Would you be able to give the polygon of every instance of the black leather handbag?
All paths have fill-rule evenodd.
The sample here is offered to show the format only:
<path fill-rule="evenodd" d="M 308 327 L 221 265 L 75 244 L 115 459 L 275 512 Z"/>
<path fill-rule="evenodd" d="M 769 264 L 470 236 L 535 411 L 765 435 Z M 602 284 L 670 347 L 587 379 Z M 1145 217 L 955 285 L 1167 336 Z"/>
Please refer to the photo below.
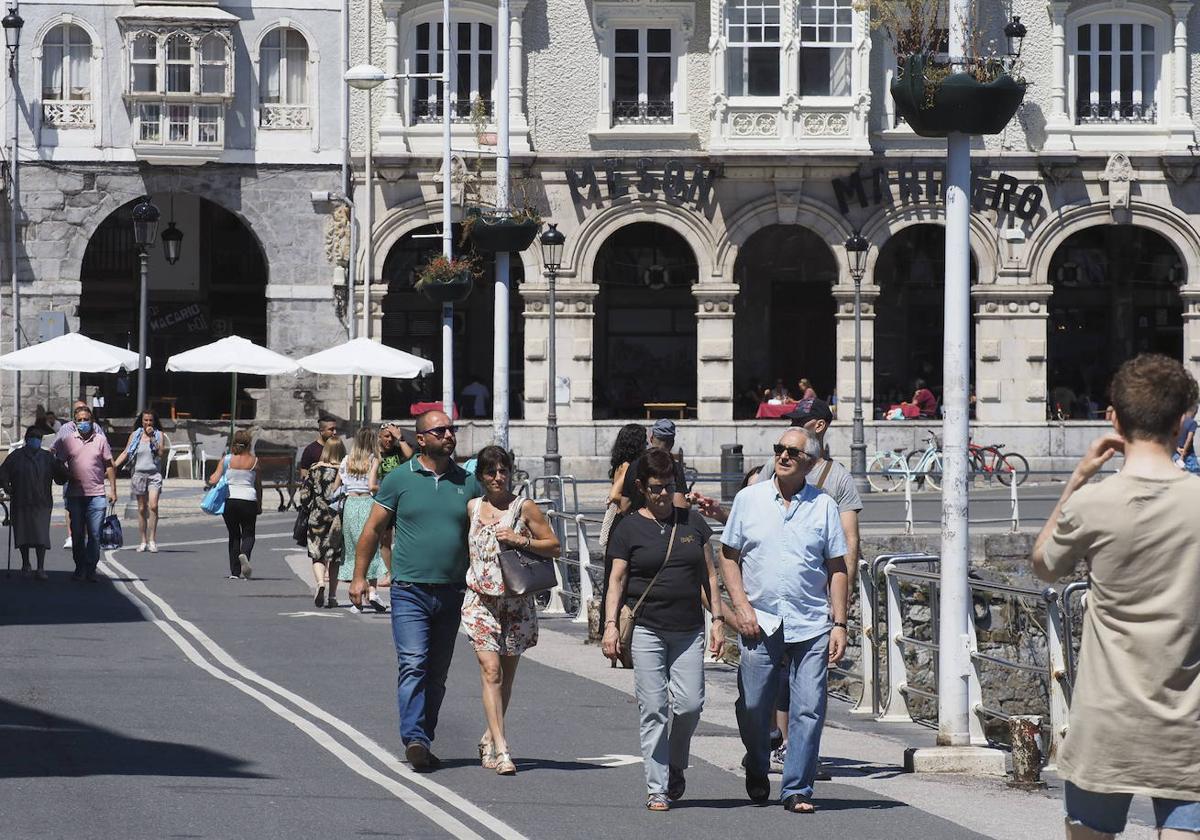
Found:
<path fill-rule="evenodd" d="M 532 595 L 554 588 L 557 584 L 553 558 L 546 558 L 518 548 L 509 548 L 501 551 L 498 556 L 499 563 L 506 596 L 521 596 Z M 514 530 L 519 514 L 520 502 L 517 513 L 514 517 Z"/>

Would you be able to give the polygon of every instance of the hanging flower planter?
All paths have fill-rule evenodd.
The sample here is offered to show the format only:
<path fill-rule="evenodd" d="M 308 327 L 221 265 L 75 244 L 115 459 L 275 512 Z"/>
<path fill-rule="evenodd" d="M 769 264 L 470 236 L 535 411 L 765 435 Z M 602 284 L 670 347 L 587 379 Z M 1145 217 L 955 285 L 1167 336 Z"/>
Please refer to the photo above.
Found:
<path fill-rule="evenodd" d="M 421 271 L 413 287 L 432 302 L 441 304 L 452 303 L 460 303 L 466 300 L 473 289 L 474 266 L 470 260 L 462 259 L 448 259 L 444 256 L 439 256 L 432 259 Z"/>
<path fill-rule="evenodd" d="M 535 212 L 527 210 L 512 214 L 490 213 L 476 209 L 468 210 L 464 223 L 464 238 L 469 238 L 475 249 L 484 252 L 501 253 L 522 251 L 528 248 L 538 233 L 541 221 Z"/>
<path fill-rule="evenodd" d="M 1001 133 L 1014 115 L 1024 98 L 1027 85 L 1003 70 L 984 74 L 993 77 L 988 81 L 980 81 L 977 77 L 982 69 L 990 69 L 989 62 L 977 62 L 971 71 L 949 72 L 949 66 L 930 62 L 926 54 L 912 54 L 905 59 L 901 72 L 892 82 L 891 91 L 897 110 L 916 134 L 927 137 L 943 137 L 952 132 L 980 135 Z"/>

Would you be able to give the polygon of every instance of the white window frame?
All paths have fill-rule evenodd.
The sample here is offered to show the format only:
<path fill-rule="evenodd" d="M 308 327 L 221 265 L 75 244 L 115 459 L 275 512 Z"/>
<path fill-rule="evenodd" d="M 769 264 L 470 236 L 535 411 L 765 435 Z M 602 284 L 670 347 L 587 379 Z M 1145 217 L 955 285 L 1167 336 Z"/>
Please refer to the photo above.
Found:
<path fill-rule="evenodd" d="M 780 0 L 729 0 L 725 5 L 725 15 L 721 25 L 726 49 L 725 74 L 723 86 L 730 101 L 754 101 L 765 102 L 782 100 L 787 84 L 787 74 L 785 68 L 785 43 L 788 25 L 786 10 L 795 7 Z M 775 94 L 750 94 L 746 89 L 749 72 L 749 49 L 774 48 L 777 52 L 776 58 L 779 65 L 777 69 L 778 88 Z M 735 49 L 742 49 L 742 74 L 743 88 L 736 92 L 730 88 L 730 54 Z M 752 27 L 759 30 L 764 40 L 754 41 L 747 38 L 736 40 L 729 35 L 733 26 L 742 26 L 746 35 Z M 749 12 L 752 8 L 762 10 L 762 20 L 756 23 L 749 22 Z M 766 29 L 771 26 L 779 30 L 776 40 L 766 41 Z M 777 12 L 777 22 L 773 24 L 766 22 L 766 11 L 772 8 Z M 736 24 L 731 21 L 736 6 L 742 9 L 743 19 L 741 23 Z"/>
<path fill-rule="evenodd" d="M 595 127 L 588 133 L 591 139 L 601 141 L 637 136 L 643 139 L 670 142 L 695 140 L 699 136 L 692 126 L 689 113 L 687 64 L 688 46 L 694 32 L 695 7 L 692 3 L 667 0 L 650 4 L 631 4 L 622 0 L 595 0 L 592 7 L 594 30 L 600 50 L 600 86 Z M 639 66 L 639 102 L 645 93 L 648 75 L 644 59 L 648 29 L 663 29 L 671 31 L 671 96 L 672 116 L 670 120 L 636 121 L 618 121 L 614 116 L 616 37 L 617 29 L 639 29 L 639 52 L 643 58 Z"/>
<path fill-rule="evenodd" d="M 230 58 L 230 52 L 228 43 L 216 33 L 210 33 L 200 38 L 194 49 L 196 56 L 197 70 L 195 84 L 195 91 L 202 95 L 227 95 L 229 91 L 229 84 L 230 76 L 228 69 Z M 221 91 L 204 91 L 204 72 L 205 68 L 221 68 Z M 204 53 L 205 44 L 213 41 L 220 45 L 222 52 L 222 57 L 218 59 L 205 58 Z"/>
<path fill-rule="evenodd" d="M 219 103 L 190 102 L 172 99 L 168 100 L 143 100 L 135 103 L 134 144 L 140 146 L 152 146 L 219 149 L 224 147 L 225 107 Z M 204 125 L 212 127 L 215 131 L 211 139 L 201 140 L 201 129 Z M 183 137 L 172 138 L 171 133 L 175 125 L 183 125 Z M 151 109 L 157 109 L 157 116 L 152 118 L 148 116 Z M 142 135 L 147 130 L 153 130 L 153 136 L 148 138 Z M 212 119 L 211 112 L 215 112 L 216 118 Z M 183 119 L 174 119 L 181 114 Z"/>
<path fill-rule="evenodd" d="M 610 49 L 612 57 L 613 125 L 632 124 L 655 124 L 670 125 L 674 123 L 676 76 L 676 34 L 670 26 L 644 25 L 640 26 L 620 26 L 612 28 Z M 637 92 L 635 101 L 640 113 L 628 119 L 616 114 L 616 71 L 617 59 L 635 58 L 637 62 Z M 669 88 L 666 102 L 671 106 L 671 112 L 667 116 L 650 114 L 649 109 L 649 62 L 651 58 L 667 58 L 669 70 Z M 662 30 L 667 32 L 671 48 L 665 52 L 651 52 L 649 48 L 649 30 Z M 635 52 L 623 53 L 617 51 L 617 36 L 619 31 L 632 31 L 636 33 L 638 44 Z"/>
<path fill-rule="evenodd" d="M 314 152 L 320 151 L 320 120 L 319 53 L 313 33 L 305 26 L 291 18 L 284 17 L 266 23 L 255 41 L 251 44 L 250 53 L 256 74 L 251 89 L 252 108 L 254 115 L 252 130 L 255 149 L 294 150 L 297 146 L 297 138 L 307 133 L 309 148 Z M 306 50 L 305 101 L 277 103 L 264 101 L 262 82 L 266 60 L 272 49 L 265 46 L 269 36 L 276 31 L 291 31 L 304 40 Z M 269 117 L 269 112 L 276 109 L 287 109 L 287 119 L 274 120 Z M 297 118 L 296 109 L 304 109 L 304 119 Z M 286 72 L 286 63 L 280 66 L 280 73 Z M 281 97 L 286 95 L 286 85 L 281 90 Z"/>
<path fill-rule="evenodd" d="M 101 144 L 100 117 L 105 93 L 102 68 L 103 50 L 98 32 L 86 21 L 70 13 L 65 13 L 46 20 L 35 36 L 31 57 L 34 61 L 38 82 L 38 103 L 32 110 L 33 132 L 40 145 L 82 148 L 97 147 Z M 88 93 L 88 99 L 42 99 L 46 57 L 43 45 L 59 26 L 73 27 L 82 31 L 89 40 L 90 46 L 85 70 Z M 63 83 L 68 93 L 69 85 L 78 86 L 78 80 L 70 78 L 70 66 L 63 68 Z M 68 51 L 64 47 L 64 60 L 69 66 Z"/>
<path fill-rule="evenodd" d="M 800 68 L 806 50 L 823 50 L 831 53 L 835 50 L 845 50 L 850 67 L 848 67 L 847 91 L 843 93 L 815 94 L 798 94 L 805 100 L 825 99 L 842 100 L 850 98 L 853 92 L 853 51 L 854 45 L 855 13 L 853 0 L 800 0 L 797 4 L 797 19 L 795 25 L 799 48 L 796 59 L 797 71 L 797 91 L 802 83 Z M 827 41 L 820 38 L 820 30 L 826 26 L 819 21 L 822 11 L 831 11 L 835 19 L 833 25 L 835 40 Z M 818 19 L 811 23 L 805 21 L 806 9 L 811 9 Z M 849 14 L 849 20 L 845 23 L 838 23 L 836 19 L 840 11 Z M 806 30 L 815 29 L 815 33 Z"/>
<path fill-rule="evenodd" d="M 42 98 L 62 102 L 88 102 L 93 98 L 91 71 L 91 57 L 93 42 L 87 31 L 76 23 L 60 23 L 51 28 L 42 42 L 43 56 L 40 76 L 41 80 L 41 94 Z M 46 97 L 45 74 L 51 63 L 45 53 L 48 49 L 60 50 L 58 61 L 60 86 L 56 96 Z M 85 85 L 76 85 L 72 73 L 71 50 L 76 47 L 86 48 L 88 56 Z M 60 42 L 51 44 L 50 39 L 61 30 Z M 71 39 L 73 31 L 82 34 L 83 40 Z M 80 96 L 74 95 L 74 90 L 82 87 L 84 94 Z"/>
<path fill-rule="evenodd" d="M 460 53 L 468 55 L 470 68 L 469 98 L 465 108 L 460 104 L 457 89 L 460 80 L 457 72 L 453 74 L 454 88 L 446 97 L 452 109 L 451 122 L 469 123 L 472 104 L 476 98 L 481 98 L 489 109 L 488 122 L 491 122 L 497 90 L 497 25 L 495 20 L 483 20 L 473 15 L 463 16 L 452 15 L 450 25 L 450 55 L 456 69 Z M 443 20 L 439 17 L 420 20 L 413 25 L 411 59 L 413 72 L 438 72 L 437 59 L 442 54 L 442 43 L 438 33 Z M 442 98 L 439 94 L 442 82 L 430 79 L 424 81 L 429 96 L 426 100 L 430 105 L 430 113 L 418 116 L 418 80 L 409 80 L 412 85 L 406 104 L 409 116 L 408 125 L 441 123 Z M 480 90 L 480 58 L 485 55 L 491 58 L 491 87 L 486 93 Z M 472 27 L 471 47 L 461 50 L 458 29 L 463 23 Z M 418 50 L 418 29 L 423 26 L 428 27 L 428 49 Z M 481 48 L 480 30 L 482 26 L 490 27 L 490 42 L 487 49 Z M 420 69 L 420 57 L 425 57 L 427 66 Z"/>
<path fill-rule="evenodd" d="M 129 99 L 194 99 L 206 102 L 227 102 L 232 99 L 233 79 L 233 45 L 229 32 L 223 29 L 192 30 L 176 28 L 157 30 L 143 27 L 125 33 L 126 71 L 125 96 Z M 201 68 L 204 63 L 209 66 L 224 65 L 224 86 L 221 92 L 200 93 Z M 153 65 L 156 69 L 156 89 L 152 91 L 133 90 L 134 78 L 133 68 L 139 65 Z M 224 61 L 201 61 L 201 43 L 207 38 L 215 36 L 223 42 L 225 54 Z M 167 68 L 189 66 L 188 90 L 167 90 Z M 140 38 L 152 38 L 156 46 L 155 59 L 134 59 L 134 45 Z M 188 43 L 188 59 L 168 59 L 168 43 L 181 38 Z"/>
<path fill-rule="evenodd" d="M 1165 53 L 1163 41 L 1167 34 L 1160 27 L 1138 15 L 1113 14 L 1103 16 L 1093 15 L 1081 20 L 1073 20 L 1070 25 L 1071 39 L 1071 85 L 1069 91 L 1073 120 L 1077 126 L 1104 125 L 1158 125 L 1162 120 L 1164 91 Z M 1080 63 L 1087 60 L 1091 78 L 1089 108 L 1098 111 L 1096 116 L 1085 116 L 1079 95 Z M 1131 103 L 1120 102 L 1122 84 L 1120 61 L 1123 54 L 1132 56 Z M 1155 72 L 1152 103 L 1144 103 L 1143 64 L 1148 54 Z M 1131 26 L 1135 46 L 1128 52 L 1120 48 L 1120 30 L 1123 25 Z M 1114 101 L 1123 110 L 1127 107 L 1141 109 L 1141 117 L 1111 116 Z M 1080 27 L 1090 27 L 1090 48 L 1086 54 L 1080 51 L 1079 34 Z M 1112 30 L 1109 51 L 1100 48 L 1100 28 L 1108 26 Z M 1110 70 L 1107 84 L 1099 79 L 1101 56 L 1109 56 Z M 1142 43 L 1143 27 L 1149 27 L 1153 34 L 1154 48 L 1147 53 Z M 1110 115 L 1106 117 L 1098 115 L 1103 92 L 1110 95 Z"/>
<path fill-rule="evenodd" d="M 261 103 L 266 104 L 295 106 L 308 105 L 310 89 L 307 70 L 309 62 L 309 42 L 301 31 L 292 26 L 276 26 L 267 31 L 260 45 L 259 76 L 259 98 Z M 289 93 L 287 82 L 290 74 L 291 66 L 294 62 L 301 62 L 304 66 L 304 89 L 298 101 L 293 101 Z M 262 87 L 266 76 L 265 71 L 269 61 L 278 65 L 276 76 L 279 81 L 279 92 L 275 98 L 270 98 L 268 92 Z M 268 46 L 267 41 L 273 34 L 278 36 L 280 45 L 276 47 Z M 301 42 L 300 47 L 287 43 L 294 37 Z M 273 57 L 268 53 L 276 53 Z"/>

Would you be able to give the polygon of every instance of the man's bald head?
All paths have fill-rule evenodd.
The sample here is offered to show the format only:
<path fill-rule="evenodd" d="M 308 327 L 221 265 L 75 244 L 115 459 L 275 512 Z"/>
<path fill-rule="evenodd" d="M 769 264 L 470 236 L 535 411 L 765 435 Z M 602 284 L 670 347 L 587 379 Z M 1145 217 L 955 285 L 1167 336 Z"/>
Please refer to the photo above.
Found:
<path fill-rule="evenodd" d="M 423 413 L 418 416 L 416 422 L 416 431 L 421 434 L 431 428 L 451 425 L 451 420 L 444 412 L 437 410 L 431 410 Z"/>

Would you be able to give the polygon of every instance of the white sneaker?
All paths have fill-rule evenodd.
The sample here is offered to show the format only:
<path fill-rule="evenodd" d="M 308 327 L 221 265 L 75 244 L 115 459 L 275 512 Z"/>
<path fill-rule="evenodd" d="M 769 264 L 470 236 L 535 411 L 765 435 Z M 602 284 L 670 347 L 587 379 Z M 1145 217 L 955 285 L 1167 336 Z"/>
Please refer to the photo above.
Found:
<path fill-rule="evenodd" d="M 65 549 L 72 549 L 73 543 L 71 536 L 70 537 L 69 533 L 64 542 L 63 547 Z"/>
<path fill-rule="evenodd" d="M 145 552 L 147 549 L 147 543 L 143 542 L 136 548 L 136 552 Z"/>
<path fill-rule="evenodd" d="M 158 548 L 156 542 L 150 541 L 147 548 L 150 553 L 158 553 Z"/>
<path fill-rule="evenodd" d="M 363 614 L 363 609 L 356 605 L 351 601 L 348 606 L 349 610 L 352 614 Z"/>

